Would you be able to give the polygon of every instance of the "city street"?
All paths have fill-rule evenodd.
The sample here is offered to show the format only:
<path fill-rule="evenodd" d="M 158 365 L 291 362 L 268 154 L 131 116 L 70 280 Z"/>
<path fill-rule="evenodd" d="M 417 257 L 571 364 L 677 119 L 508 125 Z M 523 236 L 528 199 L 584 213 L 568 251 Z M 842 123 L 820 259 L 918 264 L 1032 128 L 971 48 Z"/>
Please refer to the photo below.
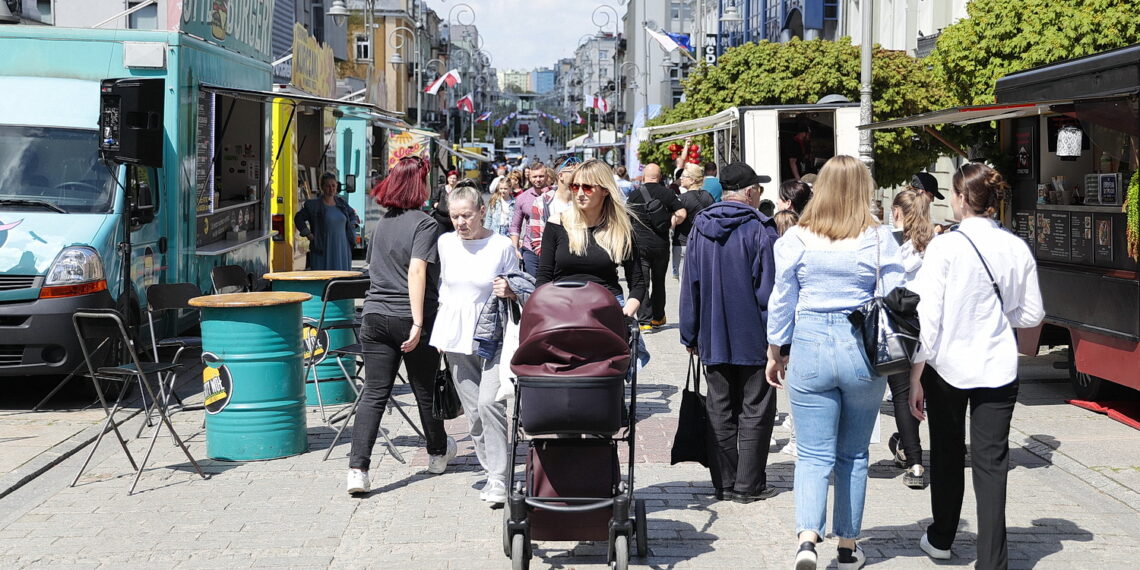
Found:
<path fill-rule="evenodd" d="M 121 450 L 108 439 L 76 487 L 68 487 L 88 449 L 78 445 L 92 436 L 101 411 L 29 411 L 36 397 L 0 401 L 0 453 L 6 473 L 0 480 L 0 568 L 261 567 L 508 568 L 501 544 L 503 514 L 477 499 L 480 479 L 463 418 L 447 423 L 461 450 L 445 475 L 428 475 L 422 442 L 399 417 L 387 416 L 382 423 L 409 463 L 400 465 L 381 444 L 375 447 L 371 493 L 357 499 L 344 493 L 347 441 L 343 439 L 327 462 L 321 459 L 334 434 L 312 407 L 308 416 L 308 453 L 259 463 L 206 460 L 201 412 L 175 412 L 173 421 L 210 478 L 200 480 L 168 437 L 162 436 L 134 495 L 127 496 L 132 474 Z M 1008 523 L 1012 568 L 1125 568 L 1140 554 L 1140 432 L 1063 402 L 1071 394 L 1066 372 L 1054 367 L 1065 351 L 1022 361 L 1022 388 L 1013 424 Z M 636 494 L 648 502 L 650 557 L 632 560 L 635 565 L 656 568 L 789 568 L 794 554 L 793 456 L 772 449 L 767 479 L 781 491 L 776 497 L 749 505 L 714 501 L 706 470 L 695 464 L 668 465 L 687 356 L 676 340 L 676 282 L 670 279 L 670 324 L 646 336 L 653 360 L 640 378 Z M 954 560 L 937 566 L 917 549 L 917 540 L 929 518 L 928 492 L 906 489 L 884 443 L 872 445 L 872 465 L 862 543 L 872 568 L 901 569 L 973 565 L 974 508 L 969 484 Z M 605 545 L 537 542 L 534 568 L 604 568 Z M 135 439 L 142 415 L 136 415 L 122 427 L 137 458 L 145 449 L 149 429 Z M 180 394 L 200 403 L 200 369 L 191 369 L 180 379 Z M 820 547 L 821 564 L 835 565 L 833 540 Z M 886 403 L 880 421 L 884 441 L 894 429 Z M 778 425 L 775 437 L 781 446 L 790 435 L 787 425 Z M 413 398 L 403 386 L 398 399 L 409 406 Z M 49 406 L 83 402 L 75 397 L 53 401 Z M 780 394 L 780 422 L 786 417 L 786 397 Z"/>

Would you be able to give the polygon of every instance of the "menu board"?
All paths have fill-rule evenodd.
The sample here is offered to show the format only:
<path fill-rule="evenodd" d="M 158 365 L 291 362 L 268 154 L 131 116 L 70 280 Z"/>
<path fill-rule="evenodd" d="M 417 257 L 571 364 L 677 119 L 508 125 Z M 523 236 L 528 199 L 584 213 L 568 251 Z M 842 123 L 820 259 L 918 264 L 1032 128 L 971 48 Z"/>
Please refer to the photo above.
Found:
<path fill-rule="evenodd" d="M 1114 258 L 1113 245 L 1113 238 L 1114 230 L 1112 217 L 1107 215 L 1096 215 L 1094 220 L 1095 226 L 1094 230 L 1095 234 L 1095 239 L 1094 258 L 1097 263 L 1108 262 L 1112 262 Z"/>
<path fill-rule="evenodd" d="M 1074 263 L 1093 263 L 1094 258 L 1093 249 L 1094 216 L 1090 213 L 1072 213 L 1070 217 L 1070 261 Z"/>
<path fill-rule="evenodd" d="M 1014 233 L 1027 242 L 1032 249 L 1035 236 L 1035 218 L 1032 212 L 1019 212 L 1014 214 Z"/>
<path fill-rule="evenodd" d="M 1070 214 L 1066 212 L 1040 212 L 1036 213 L 1036 237 L 1035 250 L 1038 258 L 1062 261 L 1070 261 Z"/>
<path fill-rule="evenodd" d="M 258 204 L 226 210 L 212 215 L 199 217 L 197 221 L 196 233 L 198 246 L 204 246 L 224 239 L 228 231 L 244 231 L 255 230 L 257 226 Z"/>
<path fill-rule="evenodd" d="M 197 108 L 196 135 L 195 185 L 197 192 L 196 210 L 198 214 L 213 212 L 215 205 L 213 161 L 214 153 L 214 118 L 215 94 L 200 90 Z"/>

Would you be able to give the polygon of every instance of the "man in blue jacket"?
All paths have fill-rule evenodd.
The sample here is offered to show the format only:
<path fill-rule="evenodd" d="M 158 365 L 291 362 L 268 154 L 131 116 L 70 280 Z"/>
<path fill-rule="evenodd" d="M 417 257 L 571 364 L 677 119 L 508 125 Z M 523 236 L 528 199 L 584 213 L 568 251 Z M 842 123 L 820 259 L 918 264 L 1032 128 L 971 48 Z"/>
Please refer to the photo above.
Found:
<path fill-rule="evenodd" d="M 710 426 L 710 466 L 717 497 L 747 504 L 773 496 L 776 490 L 766 484 L 766 464 L 776 408 L 776 392 L 765 382 L 767 301 L 774 285 L 773 244 L 777 237 L 773 222 L 756 209 L 761 194 L 759 184 L 771 181 L 768 176 L 758 176 L 749 165 L 737 162 L 723 168 L 720 179 L 724 191 L 722 201 L 705 208 L 692 224 L 681 290 L 680 338 L 691 354 L 698 354 L 707 368 L 707 390 L 706 405 Z"/>

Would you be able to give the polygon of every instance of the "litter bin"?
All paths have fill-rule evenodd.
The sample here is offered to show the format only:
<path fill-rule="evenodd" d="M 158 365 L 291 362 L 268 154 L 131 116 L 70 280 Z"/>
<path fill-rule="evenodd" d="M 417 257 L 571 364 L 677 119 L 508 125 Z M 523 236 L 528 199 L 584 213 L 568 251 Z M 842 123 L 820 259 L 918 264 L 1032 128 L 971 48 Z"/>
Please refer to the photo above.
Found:
<path fill-rule="evenodd" d="M 295 292 L 261 292 L 212 295 L 193 298 L 188 303 L 202 310 L 203 390 L 205 399 L 207 456 L 213 459 L 232 461 L 273 459 L 302 453 L 307 450 L 307 432 L 302 360 L 301 304 L 310 299 L 311 295 Z"/>
<path fill-rule="evenodd" d="M 315 406 L 322 402 L 326 405 L 352 403 L 356 395 L 341 369 L 341 364 L 350 376 L 355 374 L 355 359 L 341 357 L 339 366 L 336 358 L 326 358 L 323 352 L 357 342 L 351 329 L 335 329 L 319 335 L 316 327 L 321 315 L 325 285 L 332 279 L 363 276 L 361 271 L 290 271 L 264 274 L 264 278 L 272 283 L 273 291 L 301 292 L 310 294 L 312 298 L 302 304 L 304 357 L 303 366 L 314 360 L 319 362 L 304 380 L 307 405 Z M 355 316 L 354 302 L 350 299 L 330 303 L 325 316 L 325 324 L 354 320 Z M 315 382 L 320 382 L 320 403 L 317 397 Z"/>

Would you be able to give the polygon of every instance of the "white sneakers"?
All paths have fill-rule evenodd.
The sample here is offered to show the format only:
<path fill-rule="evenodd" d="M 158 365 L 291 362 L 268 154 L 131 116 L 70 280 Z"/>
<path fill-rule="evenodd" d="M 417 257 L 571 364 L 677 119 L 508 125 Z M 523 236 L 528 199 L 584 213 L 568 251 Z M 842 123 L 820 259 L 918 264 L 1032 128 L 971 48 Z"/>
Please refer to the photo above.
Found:
<path fill-rule="evenodd" d="M 450 436 L 447 437 L 446 451 L 444 455 L 429 455 L 428 468 L 428 472 L 434 474 L 441 474 L 445 472 L 450 460 L 454 458 L 457 452 L 457 446 L 455 440 Z"/>
<path fill-rule="evenodd" d="M 505 482 L 495 479 L 489 479 L 480 494 L 480 499 L 493 505 L 498 504 L 504 504 L 507 499 L 507 488 Z"/>
<path fill-rule="evenodd" d="M 952 553 L 950 549 L 939 549 L 931 544 L 926 533 L 924 533 L 919 542 L 920 548 L 931 558 L 937 560 L 950 560 L 952 557 Z"/>
<path fill-rule="evenodd" d="M 362 494 L 370 491 L 370 483 L 367 472 L 359 469 L 349 468 L 347 476 L 347 492 L 350 494 Z"/>

